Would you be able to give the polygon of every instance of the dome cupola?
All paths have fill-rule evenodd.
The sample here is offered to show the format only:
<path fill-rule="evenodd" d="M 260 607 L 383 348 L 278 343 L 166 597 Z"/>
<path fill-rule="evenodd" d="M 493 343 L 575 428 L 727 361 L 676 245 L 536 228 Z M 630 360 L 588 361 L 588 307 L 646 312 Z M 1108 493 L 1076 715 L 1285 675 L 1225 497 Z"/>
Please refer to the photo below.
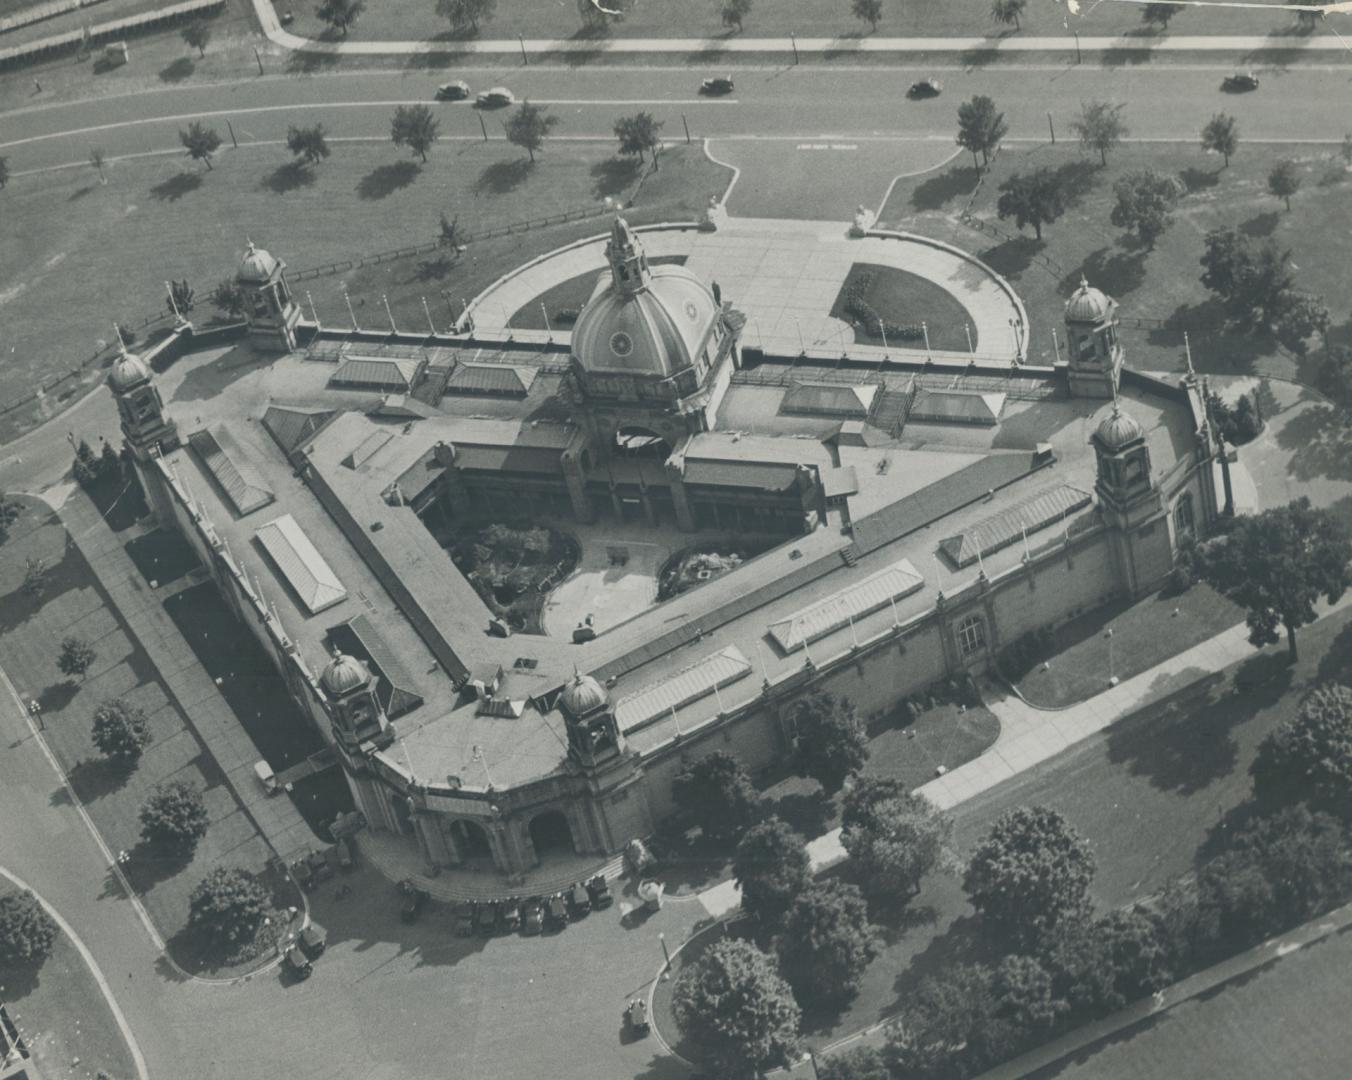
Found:
<path fill-rule="evenodd" d="M 108 374 L 108 382 L 114 393 L 123 393 L 151 379 L 148 367 L 138 355 L 129 352 L 123 347 L 120 354 L 114 361 Z"/>
<path fill-rule="evenodd" d="M 1127 413 L 1122 411 L 1118 402 L 1114 400 L 1112 412 L 1102 420 L 1096 429 L 1094 437 L 1105 450 L 1111 453 L 1116 453 L 1145 436 L 1140 423 Z"/>
<path fill-rule="evenodd" d="M 1100 290 L 1089 285 L 1086 278 L 1082 275 L 1079 286 L 1066 303 L 1065 316 L 1066 321 L 1094 323 L 1102 322 L 1110 317 L 1115 306 L 1114 302 Z"/>
<path fill-rule="evenodd" d="M 266 250 L 257 247 L 250 239 L 246 253 L 236 273 L 236 279 L 241 283 L 262 285 L 268 283 L 279 266 L 279 261 Z"/>
<path fill-rule="evenodd" d="M 583 717 L 604 707 L 609 703 L 608 693 L 594 677 L 575 671 L 574 676 L 565 687 L 559 699 L 559 706 L 568 717 L 575 718 Z"/>
<path fill-rule="evenodd" d="M 364 663 L 355 657 L 340 652 L 334 655 L 321 674 L 320 681 L 324 689 L 333 696 L 340 697 L 367 684 L 371 678 L 371 674 Z"/>

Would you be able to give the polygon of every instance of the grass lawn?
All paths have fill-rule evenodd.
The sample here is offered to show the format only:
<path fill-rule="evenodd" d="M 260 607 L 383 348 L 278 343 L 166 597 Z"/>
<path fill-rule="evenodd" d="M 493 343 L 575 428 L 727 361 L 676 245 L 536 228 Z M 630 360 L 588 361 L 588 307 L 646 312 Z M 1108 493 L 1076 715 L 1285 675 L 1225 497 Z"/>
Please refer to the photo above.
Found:
<path fill-rule="evenodd" d="M 117 1079 L 136 1075 L 130 1053 L 106 1001 L 82 957 L 64 933 L 58 932 L 50 955 L 37 967 L 7 968 L 0 978 L 0 999 L 42 1076 L 67 1076 L 73 1060 L 79 1059 L 81 1074 L 92 1076 L 98 1069 Z"/>
<path fill-rule="evenodd" d="M 960 224 L 957 216 L 972 197 L 978 177 L 970 165 L 954 165 L 946 171 L 899 182 L 879 217 L 884 223 L 953 242 L 979 256 L 1013 283 L 1033 317 L 1028 355 L 1034 362 L 1049 363 L 1055 358 L 1051 330 L 1061 322 L 1055 317 L 1083 274 L 1121 303 L 1127 364 L 1140 370 L 1184 370 L 1183 332 L 1188 330 L 1197 369 L 1224 374 L 1258 373 L 1293 378 L 1319 358 L 1300 362 L 1263 336 L 1225 331 L 1218 307 L 1200 281 L 1204 233 L 1217 227 L 1238 227 L 1251 236 L 1270 236 L 1293 253 L 1297 286 L 1323 296 L 1333 315 L 1335 341 L 1352 335 L 1352 263 L 1346 259 L 1346 237 L 1352 229 L 1352 177 L 1330 146 L 1243 144 L 1228 169 L 1194 145 L 1133 143 L 1110 154 L 1106 170 L 1065 140 L 1056 144 L 1002 148 L 976 193 L 972 214 L 1000 231 L 998 236 Z M 1150 251 L 1139 249 L 1109 222 L 1115 180 L 1142 167 L 1180 176 L 1187 187 L 1171 227 Z M 1008 176 L 1044 166 L 1063 171 L 1072 194 L 1066 215 L 1044 228 L 1044 241 L 1016 233 L 1012 219 L 999 223 L 995 211 L 1000 185 Z M 1267 191 L 1267 176 L 1278 159 L 1295 159 L 1303 183 L 1289 213 Z M 1049 258 L 1059 270 L 1047 269 L 1041 258 Z"/>
<path fill-rule="evenodd" d="M 1116 601 L 1074 619 L 1055 630 L 1053 650 L 1045 657 L 1037 657 L 1050 665 L 1045 671 L 1039 664 L 1017 681 L 1018 690 L 1029 703 L 1041 708 L 1058 709 L 1089 698 L 1107 688 L 1110 673 L 1123 680 L 1145 671 L 1244 620 L 1244 611 L 1208 586 L 1199 583 L 1178 596 L 1162 591 L 1133 602 Z M 1111 640 L 1104 635 L 1110 627 L 1114 633 Z"/>
<path fill-rule="evenodd" d="M 42 704 L 45 737 L 109 849 L 129 853 L 123 869 L 179 963 L 197 970 L 212 969 L 185 931 L 190 889 L 210 870 L 221 865 L 262 873 L 271 854 L 210 754 L 167 691 L 150 660 L 113 607 L 85 559 L 54 513 L 42 503 L 24 498 L 24 512 L 0 551 L 0 595 L 4 596 L 0 626 L 0 662 L 25 700 L 35 699 Z M 189 781 L 203 790 L 210 819 L 208 832 L 189 859 L 167 859 L 140 841 L 139 808 L 156 784 L 171 780 Z M 92 715 L 101 702 L 118 696 L 145 710 L 153 739 L 138 763 L 129 770 L 110 764 L 91 743 Z M 61 638 L 73 634 L 89 641 L 98 655 L 92 667 L 80 681 L 68 681 L 54 666 Z M 47 568 L 47 588 L 37 600 L 18 590 L 29 558 L 41 558 Z M 110 872 L 102 887 L 115 896 L 121 887 Z"/>
<path fill-rule="evenodd" d="M 314 173 L 297 172 L 280 148 L 247 148 L 223 154 L 212 172 L 189 167 L 178 159 L 152 158 L 117 162 L 108 168 L 109 183 L 101 186 L 91 168 L 14 179 L 6 189 L 6 242 L 0 245 L 0 296 L 11 348 L 0 395 L 11 400 L 28 395 L 42 379 L 72 368 L 108 339 L 112 319 L 134 322 L 165 307 L 162 280 L 187 278 L 199 294 L 198 319 L 214 314 L 205 298 L 216 283 L 234 273 L 247 233 L 298 269 L 432 240 L 442 211 L 471 233 L 596 205 L 606 196 L 631 197 L 639 174 L 613 156 L 613 140 L 549 145 L 534 168 L 504 142 L 438 144 L 425 167 L 392 147 L 345 143 Z M 426 326 L 421 300 L 426 295 L 443 330 L 464 302 L 507 270 L 559 244 L 605 230 L 603 218 L 476 243 L 457 261 L 434 256 L 394 261 L 352 272 L 345 278 L 362 325 L 384 325 L 381 296 L 387 294 L 399 326 Z M 730 172 L 709 162 L 698 149 L 680 147 L 664 155 L 661 169 L 642 183 L 631 218 L 639 222 L 695 219 L 710 193 L 724 191 Z M 345 326 L 349 320 L 337 278 L 304 282 L 324 322 Z M 39 409 L 24 408 L 0 417 L 0 439 L 11 438 L 42 419 Z M 88 371 L 85 386 L 103 378 L 102 369 Z M 127 273 L 125 267 L 152 267 L 156 273 Z M 57 325 L 47 317 L 56 309 L 65 313 Z M 68 396 L 80 389 L 73 381 L 62 386 Z"/>
<path fill-rule="evenodd" d="M 964 306 L 946 289 L 923 277 L 894 267 L 857 262 L 851 268 L 831 309 L 831 316 L 852 323 L 856 342 L 883 346 L 885 334 L 875 333 L 876 323 L 856 321 L 845 309 L 846 297 L 861 280 L 867 281 L 862 298 L 883 322 L 902 326 L 919 326 L 924 322 L 931 348 L 941 350 L 964 351 L 968 349 L 968 341 L 964 326 L 971 326 L 970 317 Z M 893 345 L 923 348 L 923 336 L 904 341 L 889 341 Z M 971 327 L 971 344 L 974 349 L 978 343 L 975 328 Z"/>
<path fill-rule="evenodd" d="M 558 329 L 570 329 L 578 314 L 592 294 L 599 276 L 607 271 L 597 271 L 578 275 L 549 289 L 534 301 L 512 314 L 507 324 L 510 328 L 535 330 Z M 671 264 L 682 265 L 688 260 L 685 255 L 652 257 L 648 260 L 651 265 Z M 548 313 L 549 322 L 546 326 L 545 313 Z"/>

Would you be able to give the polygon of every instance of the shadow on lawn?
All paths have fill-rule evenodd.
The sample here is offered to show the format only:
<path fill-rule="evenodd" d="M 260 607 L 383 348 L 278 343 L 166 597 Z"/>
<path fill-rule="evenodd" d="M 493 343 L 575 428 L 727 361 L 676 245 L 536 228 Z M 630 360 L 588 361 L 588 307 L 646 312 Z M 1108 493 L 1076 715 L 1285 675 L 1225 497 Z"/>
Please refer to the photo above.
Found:
<path fill-rule="evenodd" d="M 1044 242 L 1030 236 L 1019 236 L 986 249 L 978 253 L 978 257 L 1000 275 L 1010 278 L 1016 278 L 1031 266 L 1034 256 L 1042 252 L 1045 246 Z"/>
<path fill-rule="evenodd" d="M 1103 247 L 1093 252 L 1086 257 L 1080 268 L 1067 275 L 1060 283 L 1060 290 L 1063 295 L 1069 295 L 1078 286 L 1082 275 L 1111 295 L 1120 297 L 1136 290 L 1145 282 L 1145 262 L 1149 252 L 1145 249 L 1130 253 L 1115 250 L 1111 247 Z"/>
<path fill-rule="evenodd" d="M 394 192 L 410 185 L 417 179 L 423 168 L 418 162 L 406 160 L 400 162 L 381 165 L 374 169 L 359 181 L 356 187 L 357 195 L 364 200 L 377 200 L 386 198 Z"/>
<path fill-rule="evenodd" d="M 158 72 L 158 77 L 162 82 L 175 83 L 183 81 L 191 77 L 195 70 L 195 63 L 191 58 L 182 57 L 167 65 Z"/>
<path fill-rule="evenodd" d="M 516 159 L 496 162 L 483 169 L 473 188 L 474 194 L 507 194 L 517 189 L 531 174 L 533 163 L 528 159 Z"/>
<path fill-rule="evenodd" d="M 201 174 L 194 172 L 180 172 L 155 185 L 150 189 L 150 193 L 159 201 L 174 202 L 186 195 L 199 189 L 203 182 Z"/>
<path fill-rule="evenodd" d="M 1331 681 L 1346 683 L 1352 682 L 1352 623 L 1348 623 L 1338 633 L 1321 658 L 1317 672 L 1317 681 L 1321 683 Z"/>
<path fill-rule="evenodd" d="M 1328 405 L 1313 405 L 1291 418 L 1277 434 L 1277 446 L 1291 453 L 1287 470 L 1293 479 L 1304 481 L 1322 478 L 1348 481 L 1352 479 L 1352 432 L 1340 410 Z"/>
<path fill-rule="evenodd" d="M 1275 211 L 1269 211 L 1260 214 L 1242 223 L 1239 227 L 1240 232 L 1247 236 L 1257 238 L 1269 236 L 1273 233 L 1280 219 L 1279 214 Z"/>
<path fill-rule="evenodd" d="M 292 161 L 279 166 L 263 180 L 261 186 L 277 194 L 284 194 L 315 184 L 315 174 L 298 161 Z"/>
<path fill-rule="evenodd" d="M 896 1000 L 884 1012 L 885 1016 L 898 1011 L 914 993 L 924 978 L 951 969 L 955 964 L 999 959 L 1004 950 L 983 933 L 979 916 L 963 915 L 954 920 L 943 933 L 934 937 L 922 951 L 914 955 L 906 966 L 896 977 L 893 984 Z"/>
<path fill-rule="evenodd" d="M 928 179 L 916 186 L 911 195 L 910 202 L 915 210 L 937 210 L 956 197 L 970 195 L 976 188 L 980 175 L 980 170 L 972 166 L 956 166 L 943 173 Z"/>
<path fill-rule="evenodd" d="M 82 759 L 70 770 L 68 777 L 71 788 L 80 802 L 86 804 L 116 792 L 124 786 L 134 770 L 136 765 L 116 761 L 106 758 L 99 757 Z"/>
<path fill-rule="evenodd" d="M 633 157 L 615 157 L 598 162 L 591 167 L 590 174 L 593 180 L 592 195 L 598 199 L 623 193 L 639 176 L 643 164 L 640 159 Z"/>
<path fill-rule="evenodd" d="M 1208 188 L 1213 188 L 1221 182 L 1220 170 L 1214 169 L 1195 169 L 1191 167 L 1179 170 L 1178 177 L 1182 182 L 1186 193 L 1190 195 L 1198 191 L 1204 191 Z"/>

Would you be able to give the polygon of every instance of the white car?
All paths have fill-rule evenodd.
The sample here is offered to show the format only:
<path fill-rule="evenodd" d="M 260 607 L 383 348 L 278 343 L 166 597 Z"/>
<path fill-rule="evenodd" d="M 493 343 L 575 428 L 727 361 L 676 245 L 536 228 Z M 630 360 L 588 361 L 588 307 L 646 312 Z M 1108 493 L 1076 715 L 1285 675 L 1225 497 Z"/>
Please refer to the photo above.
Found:
<path fill-rule="evenodd" d="M 513 93 L 505 87 L 494 87 L 479 94 L 476 99 L 476 106 L 490 108 L 503 107 L 514 103 L 516 99 Z"/>

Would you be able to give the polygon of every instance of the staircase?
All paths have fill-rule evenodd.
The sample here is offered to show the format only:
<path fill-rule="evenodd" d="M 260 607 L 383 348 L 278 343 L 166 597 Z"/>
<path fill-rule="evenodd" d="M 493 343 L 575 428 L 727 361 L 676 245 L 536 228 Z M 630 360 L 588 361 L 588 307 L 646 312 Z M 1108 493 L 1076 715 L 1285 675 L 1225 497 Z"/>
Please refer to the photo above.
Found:
<path fill-rule="evenodd" d="M 896 390 L 886 389 L 879 396 L 879 400 L 868 423 L 894 438 L 900 435 L 907 419 L 914 399 L 913 390 Z"/>

